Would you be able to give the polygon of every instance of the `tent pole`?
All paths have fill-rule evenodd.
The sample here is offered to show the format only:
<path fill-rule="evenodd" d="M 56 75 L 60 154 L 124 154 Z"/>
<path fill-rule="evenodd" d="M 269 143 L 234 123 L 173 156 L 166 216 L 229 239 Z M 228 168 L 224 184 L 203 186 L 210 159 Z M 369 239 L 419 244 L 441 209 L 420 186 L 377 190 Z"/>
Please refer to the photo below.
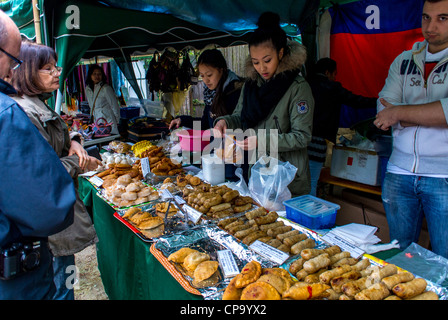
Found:
<path fill-rule="evenodd" d="M 42 44 L 41 34 L 40 21 L 40 15 L 38 7 L 38 0 L 32 0 L 33 10 L 34 23 L 36 36 L 36 43 L 38 44 Z"/>

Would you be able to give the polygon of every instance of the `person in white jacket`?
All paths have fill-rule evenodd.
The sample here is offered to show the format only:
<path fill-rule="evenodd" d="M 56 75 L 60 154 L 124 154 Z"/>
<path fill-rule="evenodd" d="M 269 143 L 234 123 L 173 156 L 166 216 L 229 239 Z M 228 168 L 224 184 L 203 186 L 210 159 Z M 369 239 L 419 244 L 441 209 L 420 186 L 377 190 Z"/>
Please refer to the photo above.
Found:
<path fill-rule="evenodd" d="M 423 217 L 426 218 L 430 237 L 431 249 L 435 253 L 448 258 L 448 239 L 446 232 L 448 225 L 448 0 L 426 0 L 423 7 L 422 22 L 422 30 L 425 41 L 415 43 L 412 49 L 399 55 L 392 64 L 384 86 L 379 95 L 377 116 L 374 123 L 378 128 L 385 130 L 392 128 L 393 138 L 393 150 L 387 166 L 387 171 L 382 190 L 382 198 L 390 230 L 390 239 L 397 239 L 403 249 L 413 242 L 418 242 Z"/>
<path fill-rule="evenodd" d="M 102 68 L 97 65 L 91 65 L 88 71 L 86 83 L 86 97 L 88 101 L 90 109 L 90 113 L 93 117 L 93 121 L 103 118 L 109 123 L 113 123 L 112 128 L 112 134 L 119 134 L 118 127 L 120 119 L 120 108 L 117 97 L 112 87 L 107 83 L 105 74 Z"/>

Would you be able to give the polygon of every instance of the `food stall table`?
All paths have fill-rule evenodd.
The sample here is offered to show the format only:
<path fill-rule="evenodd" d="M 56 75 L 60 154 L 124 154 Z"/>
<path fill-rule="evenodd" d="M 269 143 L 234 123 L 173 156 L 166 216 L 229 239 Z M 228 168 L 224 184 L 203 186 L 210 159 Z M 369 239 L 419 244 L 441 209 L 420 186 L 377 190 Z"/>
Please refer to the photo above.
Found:
<path fill-rule="evenodd" d="M 203 296 L 191 293 L 185 289 L 150 251 L 152 243 L 143 241 L 132 232 L 114 216 L 115 211 L 110 205 L 97 195 L 97 189 L 86 179 L 80 176 L 78 190 L 85 204 L 92 213 L 94 225 L 99 239 L 97 250 L 98 266 L 106 293 L 111 300 L 143 299 L 154 300 L 203 300 Z M 384 260 L 400 252 L 397 248 L 373 254 L 372 256 Z"/>
<path fill-rule="evenodd" d="M 203 300 L 202 296 L 190 293 L 183 288 L 177 281 L 150 252 L 151 243 L 144 242 L 134 234 L 114 217 L 114 209 L 97 195 L 97 191 L 87 179 L 80 177 L 78 190 L 86 206 L 91 208 L 95 228 L 98 236 L 97 250 L 98 266 L 106 293 L 111 300 L 145 299 L 152 300 Z"/>
<path fill-rule="evenodd" d="M 331 176 L 329 167 L 324 167 L 321 171 L 319 182 L 329 184 L 332 186 L 336 185 L 337 186 L 343 187 L 360 191 L 368 193 L 377 195 L 381 195 L 381 186 L 373 186 L 360 183 L 332 176 Z"/>

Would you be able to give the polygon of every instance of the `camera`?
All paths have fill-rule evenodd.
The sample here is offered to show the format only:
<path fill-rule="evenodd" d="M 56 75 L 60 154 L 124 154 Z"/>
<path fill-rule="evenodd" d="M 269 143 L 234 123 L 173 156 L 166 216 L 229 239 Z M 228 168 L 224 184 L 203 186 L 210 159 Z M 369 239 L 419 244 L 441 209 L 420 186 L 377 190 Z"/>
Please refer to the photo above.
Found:
<path fill-rule="evenodd" d="M 5 248 L 2 248 L 0 255 L 0 279 L 5 280 L 12 279 L 26 272 L 32 271 L 37 268 L 40 264 L 40 241 L 34 241 L 36 242 L 22 243 L 13 243 L 9 246 Z"/>

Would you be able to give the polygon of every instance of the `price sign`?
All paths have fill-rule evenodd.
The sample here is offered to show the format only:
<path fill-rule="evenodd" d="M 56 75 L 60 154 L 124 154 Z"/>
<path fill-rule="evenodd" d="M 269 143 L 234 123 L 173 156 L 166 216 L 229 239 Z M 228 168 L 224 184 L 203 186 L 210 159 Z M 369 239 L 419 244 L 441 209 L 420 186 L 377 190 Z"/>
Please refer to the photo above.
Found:
<path fill-rule="evenodd" d="M 100 178 L 96 176 L 94 176 L 90 178 L 89 181 L 93 184 L 98 187 L 101 187 L 104 181 Z"/>
<path fill-rule="evenodd" d="M 231 251 L 229 250 L 219 250 L 218 252 L 217 250 L 218 261 L 221 267 L 222 273 L 223 271 L 224 278 L 228 278 L 233 277 L 239 274 L 239 270 L 234 257 Z"/>
<path fill-rule="evenodd" d="M 289 257 L 290 256 L 286 253 L 273 247 L 266 244 L 260 241 L 257 240 L 249 246 L 249 248 L 259 254 L 273 262 L 279 265 L 283 264 Z"/>
<path fill-rule="evenodd" d="M 181 208 L 187 213 L 189 220 L 190 220 L 195 224 L 199 221 L 202 215 L 202 213 L 187 205 L 185 205 Z"/>
<path fill-rule="evenodd" d="M 331 232 L 329 232 L 323 236 L 322 239 L 327 242 L 333 245 L 338 245 L 343 251 L 347 251 L 350 252 L 351 256 L 356 259 L 360 257 L 364 254 L 363 250 L 357 247 L 348 241 Z"/>
<path fill-rule="evenodd" d="M 166 189 L 163 189 L 161 192 L 161 196 L 162 200 L 167 201 L 165 200 L 172 199 L 174 198 L 174 197 L 170 191 Z"/>
<path fill-rule="evenodd" d="M 143 177 L 146 177 L 147 174 L 150 173 L 150 168 L 149 159 L 146 157 L 141 159 L 141 163 L 142 173 Z"/>

